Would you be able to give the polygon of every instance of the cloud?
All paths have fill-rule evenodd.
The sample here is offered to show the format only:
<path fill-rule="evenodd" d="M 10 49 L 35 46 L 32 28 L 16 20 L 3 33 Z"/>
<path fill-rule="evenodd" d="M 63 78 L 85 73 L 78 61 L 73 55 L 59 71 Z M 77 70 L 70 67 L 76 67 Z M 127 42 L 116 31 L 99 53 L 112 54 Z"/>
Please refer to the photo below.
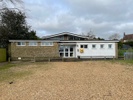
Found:
<path fill-rule="evenodd" d="M 39 36 L 41 36 L 49 34 L 53 34 L 65 31 L 77 33 L 87 32 L 93 29 L 93 33 L 99 37 L 108 38 L 110 34 L 117 33 L 119 33 L 122 37 L 123 32 L 129 33 L 133 33 L 132 30 L 133 24 L 132 16 L 133 18 L 133 13 L 132 9 L 133 1 L 131 0 L 104 0 L 55 0 L 57 1 L 51 0 L 40 0 L 34 1 L 36 0 L 29 0 L 31 1 L 24 0 L 25 6 L 25 8 L 30 10 L 27 13 L 28 17 L 29 16 L 27 21 L 32 27 L 32 28 L 36 30 Z"/>

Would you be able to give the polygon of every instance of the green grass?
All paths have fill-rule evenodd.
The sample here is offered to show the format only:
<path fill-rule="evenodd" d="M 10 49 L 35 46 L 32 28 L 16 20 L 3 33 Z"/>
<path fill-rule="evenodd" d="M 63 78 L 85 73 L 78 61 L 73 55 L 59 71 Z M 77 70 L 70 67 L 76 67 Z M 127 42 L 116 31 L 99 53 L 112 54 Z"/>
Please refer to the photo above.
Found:
<path fill-rule="evenodd" d="M 118 56 L 120 56 L 120 57 L 124 56 L 124 52 L 133 52 L 133 49 L 123 50 L 124 49 L 119 49 L 118 52 Z"/>
<path fill-rule="evenodd" d="M 21 78 L 30 74 L 32 73 L 28 71 L 19 72 L 15 72 L 8 70 L 9 71 L 4 71 L 0 72 L 0 82 L 7 81 L 13 81 L 19 78 Z"/>
<path fill-rule="evenodd" d="M 14 64 L 8 63 L 6 64 L 5 64 L 1 66 L 0 67 L 0 71 L 3 70 L 9 69 L 9 68 L 17 66 Z"/>
<path fill-rule="evenodd" d="M 119 63 L 123 65 L 129 65 L 133 66 L 133 60 L 113 60 L 109 62 L 114 63 Z"/>
<path fill-rule="evenodd" d="M 36 70 L 40 70 L 43 71 L 48 70 L 54 67 L 49 63 L 45 62 L 47 63 L 42 63 L 38 62 L 34 63 L 28 62 L 20 62 L 18 63 L 6 63 L 2 65 L 0 65 L 0 82 L 4 82 L 7 81 L 5 82 L 15 81 L 16 79 L 20 79 L 27 76 L 32 74 L 36 72 Z"/>
<path fill-rule="evenodd" d="M 33 72 L 24 70 L 22 71 L 16 71 L 10 68 L 14 67 L 20 67 L 22 65 L 20 63 L 20 66 L 19 65 L 19 64 L 14 64 L 8 63 L 6 64 L 5 64 L 1 66 L 0 67 L 0 82 L 7 81 L 13 81 L 24 76 L 31 74 Z"/>
<path fill-rule="evenodd" d="M 117 61 L 123 64 L 128 64 L 133 65 L 133 60 L 121 60 Z"/>

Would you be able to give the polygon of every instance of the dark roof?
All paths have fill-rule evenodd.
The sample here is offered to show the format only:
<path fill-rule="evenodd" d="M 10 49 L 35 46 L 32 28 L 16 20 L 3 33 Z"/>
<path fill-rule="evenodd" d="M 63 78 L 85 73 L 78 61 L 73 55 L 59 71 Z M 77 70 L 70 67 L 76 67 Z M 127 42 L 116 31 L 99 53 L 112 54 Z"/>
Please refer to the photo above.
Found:
<path fill-rule="evenodd" d="M 62 42 L 67 43 L 71 42 L 69 43 L 74 42 L 81 42 L 81 43 L 85 42 L 86 44 L 86 42 L 89 43 L 87 42 L 92 43 L 94 42 L 99 43 L 97 42 L 101 43 L 104 42 L 102 43 L 106 42 L 104 43 L 109 43 L 120 42 L 117 40 L 9 40 L 9 42 L 50 42 L 48 41 L 53 42 Z"/>
<path fill-rule="evenodd" d="M 133 40 L 133 34 L 126 34 L 128 35 L 124 35 L 123 40 Z"/>
<path fill-rule="evenodd" d="M 76 36 L 82 38 L 88 38 L 86 37 L 81 35 L 68 32 L 63 32 L 61 33 L 55 34 L 47 36 L 43 36 L 42 39 L 44 39 L 51 38 L 56 36 L 67 35 Z"/>

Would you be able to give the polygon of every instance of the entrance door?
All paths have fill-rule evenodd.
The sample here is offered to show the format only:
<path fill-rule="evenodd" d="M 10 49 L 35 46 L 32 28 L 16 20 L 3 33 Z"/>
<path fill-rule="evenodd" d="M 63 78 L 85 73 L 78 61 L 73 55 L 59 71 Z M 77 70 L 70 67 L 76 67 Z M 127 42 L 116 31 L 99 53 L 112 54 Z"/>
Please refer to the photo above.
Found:
<path fill-rule="evenodd" d="M 60 57 L 66 57 L 66 58 L 70 57 L 74 57 L 74 46 L 60 46 L 59 53 L 60 53 Z"/>
<path fill-rule="evenodd" d="M 69 57 L 69 49 L 70 48 L 66 47 L 64 49 L 65 56 L 63 57 Z"/>

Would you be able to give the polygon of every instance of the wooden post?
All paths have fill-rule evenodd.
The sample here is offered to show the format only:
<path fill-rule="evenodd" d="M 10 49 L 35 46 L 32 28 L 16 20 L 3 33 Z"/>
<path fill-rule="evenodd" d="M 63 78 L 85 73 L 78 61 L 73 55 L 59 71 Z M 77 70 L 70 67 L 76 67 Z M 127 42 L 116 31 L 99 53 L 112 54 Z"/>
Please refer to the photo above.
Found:
<path fill-rule="evenodd" d="M 91 55 L 91 59 L 92 61 L 92 57 Z"/>
<path fill-rule="evenodd" d="M 34 62 L 36 62 L 36 57 L 34 55 Z"/>
<path fill-rule="evenodd" d="M 8 58 L 8 62 L 12 61 L 11 60 L 9 56 Z"/>
<path fill-rule="evenodd" d="M 52 61 L 50 60 L 52 59 L 48 58 L 48 62 Z"/>
<path fill-rule="evenodd" d="M 106 60 L 106 57 L 104 57 L 104 60 Z"/>
<path fill-rule="evenodd" d="M 113 55 L 113 61 L 115 57 Z"/>

